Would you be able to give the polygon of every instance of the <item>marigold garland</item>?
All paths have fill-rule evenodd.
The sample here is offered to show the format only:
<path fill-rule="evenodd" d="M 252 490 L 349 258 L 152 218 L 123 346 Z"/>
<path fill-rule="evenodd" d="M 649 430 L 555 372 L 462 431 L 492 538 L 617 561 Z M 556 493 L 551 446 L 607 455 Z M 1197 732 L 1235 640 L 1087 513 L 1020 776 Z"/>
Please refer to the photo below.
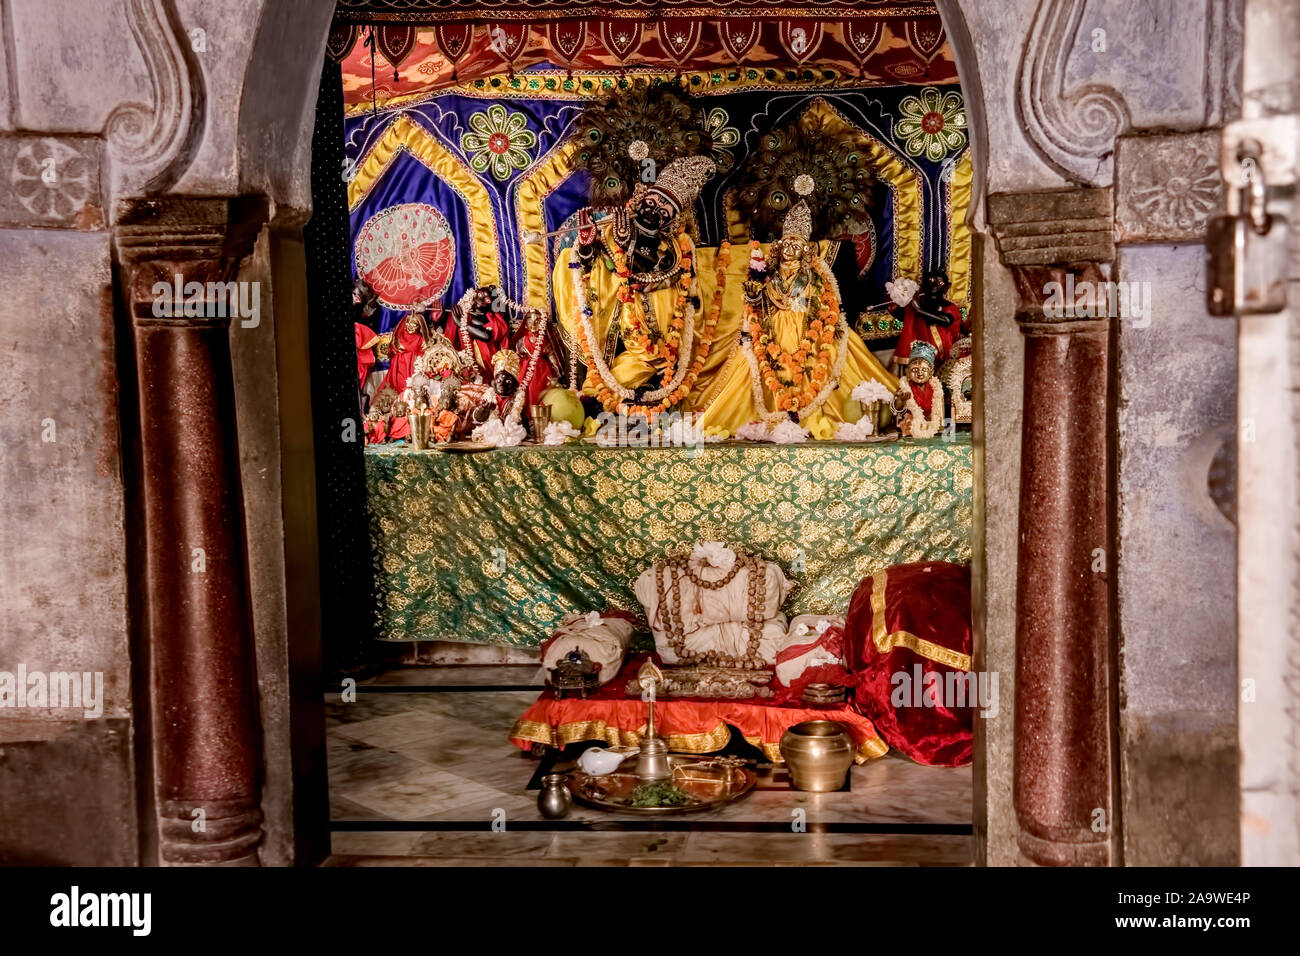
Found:
<path fill-rule="evenodd" d="M 576 338 L 586 364 L 595 369 L 602 384 L 596 395 L 605 409 L 631 415 L 643 415 L 652 422 L 664 411 L 680 403 L 689 395 L 708 357 L 720 316 L 726 273 L 730 260 L 730 243 L 722 242 L 717 259 L 715 301 L 706 315 L 697 345 L 695 341 L 695 309 L 689 300 L 698 287 L 694 265 L 693 249 L 683 230 L 675 236 L 682 272 L 678 280 L 678 291 L 667 335 L 652 337 L 648 329 L 641 296 L 627 263 L 625 252 L 615 244 L 612 251 L 619 284 L 617 296 L 622 308 L 625 331 L 638 346 L 662 360 L 675 373 L 664 386 L 646 394 L 642 403 L 631 404 L 636 393 L 614 379 L 601 351 L 594 348 L 594 332 L 588 284 L 592 282 L 590 274 L 582 276 L 575 269 L 574 282 L 580 314 Z M 693 355 L 689 364 L 684 357 Z"/>
<path fill-rule="evenodd" d="M 841 314 L 837 288 L 824 263 L 818 261 L 814 270 L 816 291 L 799 346 L 793 351 L 783 350 L 760 320 L 755 303 L 746 301 L 743 324 L 749 335 L 747 356 L 756 379 L 754 388 L 757 398 L 763 397 L 758 381 L 773 395 L 774 411 L 763 415 L 766 419 L 777 420 L 794 411 L 801 419 L 823 404 L 837 384 L 844 365 L 847 326 Z M 765 402 L 759 401 L 759 408 L 765 410 Z"/>

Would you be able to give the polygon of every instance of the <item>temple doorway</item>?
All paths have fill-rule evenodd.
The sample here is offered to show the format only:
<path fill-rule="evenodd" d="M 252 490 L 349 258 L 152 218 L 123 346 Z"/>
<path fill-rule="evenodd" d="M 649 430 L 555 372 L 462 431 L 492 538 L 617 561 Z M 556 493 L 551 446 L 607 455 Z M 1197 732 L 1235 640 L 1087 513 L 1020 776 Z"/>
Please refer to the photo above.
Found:
<path fill-rule="evenodd" d="M 306 231 L 325 669 L 332 691 L 326 696 L 331 848 L 335 862 L 722 863 L 970 863 L 977 859 L 973 768 L 980 708 L 995 717 L 997 683 L 976 678 L 970 575 L 976 552 L 979 268 L 970 225 L 979 158 L 953 47 L 930 4 L 869 3 L 830 16 L 792 2 L 771 15 L 650 16 L 630 7 L 582 18 L 443 9 L 394 16 L 340 2 L 322 76 L 313 154 L 313 218 Z M 657 734 L 677 760 L 662 787 L 690 794 L 745 781 L 734 799 L 696 814 L 658 815 L 600 805 L 600 749 L 637 761 L 649 728 L 650 693 L 657 709 Z M 852 763 L 835 785 L 817 789 L 788 764 L 790 727 L 830 722 Z M 539 812 L 539 797 L 560 774 L 582 799 L 556 819 Z M 796 313 L 802 325 L 786 344 L 774 323 Z M 646 266 L 634 261 L 637 236 L 658 244 Z M 666 201 L 661 233 L 637 213 Z"/>

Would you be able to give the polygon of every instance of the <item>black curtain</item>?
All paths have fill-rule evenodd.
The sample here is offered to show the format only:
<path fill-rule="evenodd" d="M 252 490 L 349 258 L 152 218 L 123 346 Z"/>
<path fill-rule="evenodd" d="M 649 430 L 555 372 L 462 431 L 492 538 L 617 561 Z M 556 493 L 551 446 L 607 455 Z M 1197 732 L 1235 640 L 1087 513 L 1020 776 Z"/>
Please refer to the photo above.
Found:
<path fill-rule="evenodd" d="M 340 65 L 324 58 L 312 145 L 312 217 L 304 230 L 307 270 L 312 402 L 316 463 L 323 653 L 323 663 L 327 676 L 355 672 L 378 662 L 385 656 L 374 638 L 372 554 L 369 543 L 363 451 L 364 441 L 358 395 L 349 252 L 350 244 L 347 188 L 342 176 L 344 156 L 344 113 Z"/>

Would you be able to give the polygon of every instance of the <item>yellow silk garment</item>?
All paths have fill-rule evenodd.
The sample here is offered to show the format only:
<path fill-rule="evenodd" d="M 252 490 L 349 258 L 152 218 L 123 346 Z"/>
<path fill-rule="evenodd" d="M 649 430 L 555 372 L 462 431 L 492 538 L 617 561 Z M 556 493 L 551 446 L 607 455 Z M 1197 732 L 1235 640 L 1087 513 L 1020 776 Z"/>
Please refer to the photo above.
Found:
<path fill-rule="evenodd" d="M 705 363 L 684 406 L 688 408 L 698 404 L 711 389 L 718 374 L 734 350 L 743 317 L 743 283 L 748 269 L 748 249 L 741 246 L 732 248 L 725 286 L 720 319 Z M 552 286 L 557 317 L 567 335 L 576 342 L 576 333 L 580 319 L 570 263 L 576 261 L 576 251 L 571 247 L 560 251 L 552 276 Z M 644 385 L 661 367 L 662 361 L 635 343 L 623 342 L 623 348 L 610 365 L 611 374 L 622 386 L 634 388 Z M 599 348 L 606 340 L 612 319 L 617 313 L 618 276 L 598 262 L 593 270 L 596 293 L 591 304 L 593 311 L 592 325 Z M 718 249 L 710 247 L 694 247 L 695 266 L 701 303 L 695 322 L 697 343 L 709 310 L 715 304 Z M 661 333 L 666 334 L 678 288 L 673 286 L 653 293 L 650 297 Z M 600 377 L 594 369 L 588 369 L 583 388 L 584 393 L 595 396 L 600 388 Z"/>
<path fill-rule="evenodd" d="M 725 429 L 728 434 L 734 434 L 742 426 L 761 417 L 754 401 L 751 370 L 744 352 L 737 348 L 716 377 L 714 394 L 693 408 L 699 414 L 696 423 L 701 429 Z M 820 407 L 800 420 L 816 440 L 832 439 L 838 424 L 845 421 L 844 409 L 855 386 L 866 379 L 878 380 L 893 392 L 898 389 L 898 379 L 889 373 L 871 352 L 858 334 L 850 328 L 846 337 L 847 356 L 838 386 Z M 807 312 L 800 310 L 779 310 L 770 315 L 773 336 L 782 350 L 792 352 L 798 348 L 806 328 Z M 774 410 L 775 404 L 771 392 L 760 384 L 767 411 Z M 834 355 L 831 360 L 833 368 L 838 358 Z"/>
<path fill-rule="evenodd" d="M 599 257 L 592 270 L 594 295 L 589 292 L 595 342 L 590 344 L 598 351 L 603 348 L 610 330 L 610 323 L 619 312 L 618 292 L 619 280 L 618 275 L 603 264 L 603 257 Z M 557 318 L 568 337 L 576 344 L 581 317 L 574 285 L 575 273 L 581 274 L 581 270 L 570 268 L 570 264 L 577 261 L 575 247 L 561 250 L 553 271 L 552 282 Z M 657 372 L 664 371 L 664 361 L 635 342 L 623 340 L 621 350 L 610 364 L 611 374 L 618 383 L 628 388 L 637 388 L 648 382 Z M 679 287 L 674 284 L 649 294 L 650 308 L 645 320 L 656 325 L 661 335 L 667 335 Z M 596 368 L 588 368 L 583 388 L 584 394 L 597 395 L 602 383 Z"/>

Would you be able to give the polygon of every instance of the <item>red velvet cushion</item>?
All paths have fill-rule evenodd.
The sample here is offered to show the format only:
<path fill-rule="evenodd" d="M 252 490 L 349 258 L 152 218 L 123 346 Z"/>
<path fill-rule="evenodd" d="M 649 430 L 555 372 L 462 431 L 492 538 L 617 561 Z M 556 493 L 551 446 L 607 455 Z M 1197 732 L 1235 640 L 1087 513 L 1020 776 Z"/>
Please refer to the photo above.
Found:
<path fill-rule="evenodd" d="M 868 717 L 888 744 L 919 763 L 938 766 L 960 766 L 970 763 L 976 685 L 966 680 L 971 667 L 970 568 L 944 562 L 927 562 L 894 566 L 863 580 L 853 594 L 846 623 L 846 659 L 857 680 L 855 708 Z"/>

